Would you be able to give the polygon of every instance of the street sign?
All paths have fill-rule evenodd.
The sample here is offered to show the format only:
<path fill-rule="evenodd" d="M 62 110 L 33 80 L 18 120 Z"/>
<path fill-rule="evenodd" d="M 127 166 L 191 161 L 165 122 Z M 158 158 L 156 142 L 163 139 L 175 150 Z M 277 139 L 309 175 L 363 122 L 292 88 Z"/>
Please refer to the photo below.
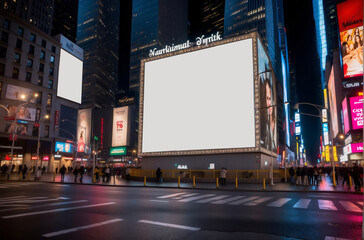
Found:
<path fill-rule="evenodd" d="M 15 117 L 5 116 L 4 119 L 6 121 L 15 121 Z"/>

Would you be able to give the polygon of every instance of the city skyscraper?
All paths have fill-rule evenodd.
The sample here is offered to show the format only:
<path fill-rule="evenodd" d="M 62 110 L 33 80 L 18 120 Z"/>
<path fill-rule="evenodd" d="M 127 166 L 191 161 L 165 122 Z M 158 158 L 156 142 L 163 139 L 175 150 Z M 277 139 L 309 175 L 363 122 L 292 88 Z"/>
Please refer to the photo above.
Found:
<path fill-rule="evenodd" d="M 105 0 L 101 1 L 97 0 L 79 0 L 77 39 L 77 44 L 84 49 L 84 62 L 83 83 L 82 106 L 84 108 L 92 107 L 103 108 L 111 107 L 115 105 L 115 95 L 117 91 L 119 76 L 118 70 L 119 60 L 119 33 L 120 11 L 120 2 L 117 0 Z"/>
<path fill-rule="evenodd" d="M 56 35 L 61 34 L 70 40 L 75 43 L 77 36 L 77 26 L 78 4 L 79 0 L 54 0 L 54 2 L 52 24 L 51 34 L 52 36 Z"/>

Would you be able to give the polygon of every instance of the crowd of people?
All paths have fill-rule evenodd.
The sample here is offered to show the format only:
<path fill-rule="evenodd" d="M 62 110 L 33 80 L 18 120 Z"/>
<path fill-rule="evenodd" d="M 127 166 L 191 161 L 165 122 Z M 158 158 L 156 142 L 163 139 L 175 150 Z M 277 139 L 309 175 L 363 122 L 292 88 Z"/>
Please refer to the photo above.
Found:
<path fill-rule="evenodd" d="M 359 191 L 363 185 L 363 167 L 359 164 L 354 163 L 352 167 L 348 167 L 345 165 L 335 167 L 335 173 L 334 175 L 332 166 L 328 167 L 320 166 L 321 167 L 315 166 L 300 166 L 295 169 L 294 170 L 293 166 L 289 169 L 289 173 L 291 178 L 291 182 L 292 184 L 309 186 L 307 185 L 314 185 L 318 186 L 320 181 L 322 181 L 322 176 L 330 176 L 332 182 L 333 180 L 333 176 L 335 175 L 336 184 L 344 186 L 349 189 L 351 188 L 350 183 L 349 177 L 351 177 L 353 181 L 355 191 Z"/>

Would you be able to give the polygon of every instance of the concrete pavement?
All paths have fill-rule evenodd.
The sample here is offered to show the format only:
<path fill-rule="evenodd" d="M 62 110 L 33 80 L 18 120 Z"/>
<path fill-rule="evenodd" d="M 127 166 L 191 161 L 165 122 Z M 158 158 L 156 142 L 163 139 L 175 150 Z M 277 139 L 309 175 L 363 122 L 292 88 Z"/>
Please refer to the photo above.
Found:
<path fill-rule="evenodd" d="M 322 180 L 318 186 L 314 186 L 310 185 L 306 186 L 275 181 L 274 185 L 270 185 L 267 179 L 264 190 L 262 180 L 261 183 L 239 183 L 237 190 L 234 182 L 229 182 L 225 185 L 219 185 L 218 190 L 229 190 L 250 191 L 278 191 L 285 192 L 283 191 L 292 192 L 320 192 L 353 193 L 362 194 L 362 192 L 355 192 L 353 185 L 349 190 L 346 186 L 342 186 L 342 179 L 334 188 L 329 176 L 322 175 Z M 105 182 L 101 181 L 95 185 L 132 187 L 144 187 L 144 181 L 129 180 L 129 181 L 119 177 L 111 177 L 110 182 Z M 180 188 L 211 189 L 216 189 L 217 187 L 215 182 L 202 182 L 196 179 L 196 185 L 194 188 L 192 182 L 180 182 Z M 170 182 L 159 183 L 155 180 L 148 179 L 145 186 L 146 187 L 178 188 L 177 180 Z M 54 183 L 54 182 L 61 183 L 61 175 L 58 173 L 55 177 L 53 173 L 44 173 L 38 181 Z M 22 178 L 19 174 L 13 173 L 10 178 L 10 181 L 34 181 L 34 174 L 27 174 L 25 180 L 22 180 Z M 83 183 L 79 183 L 80 175 L 77 178 L 77 184 L 92 184 L 92 178 L 86 173 L 83 178 Z M 65 179 L 64 183 L 70 183 L 75 184 L 74 178 L 74 174 L 65 174 Z M 1 175 L 0 180 L 6 180 L 8 176 Z"/>

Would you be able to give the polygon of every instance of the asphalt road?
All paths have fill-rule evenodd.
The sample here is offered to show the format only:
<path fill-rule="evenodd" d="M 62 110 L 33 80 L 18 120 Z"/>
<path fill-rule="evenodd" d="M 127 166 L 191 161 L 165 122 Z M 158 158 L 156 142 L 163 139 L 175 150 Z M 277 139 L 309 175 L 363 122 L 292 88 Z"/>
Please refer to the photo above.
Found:
<path fill-rule="evenodd" d="M 134 187 L 116 187 L 51 183 L 31 182 L 0 182 L 0 239 L 122 239 L 285 239 L 361 239 L 361 229 L 363 202 L 363 195 L 351 194 L 325 193 L 265 192 L 246 192 L 238 191 L 169 189 Z"/>

